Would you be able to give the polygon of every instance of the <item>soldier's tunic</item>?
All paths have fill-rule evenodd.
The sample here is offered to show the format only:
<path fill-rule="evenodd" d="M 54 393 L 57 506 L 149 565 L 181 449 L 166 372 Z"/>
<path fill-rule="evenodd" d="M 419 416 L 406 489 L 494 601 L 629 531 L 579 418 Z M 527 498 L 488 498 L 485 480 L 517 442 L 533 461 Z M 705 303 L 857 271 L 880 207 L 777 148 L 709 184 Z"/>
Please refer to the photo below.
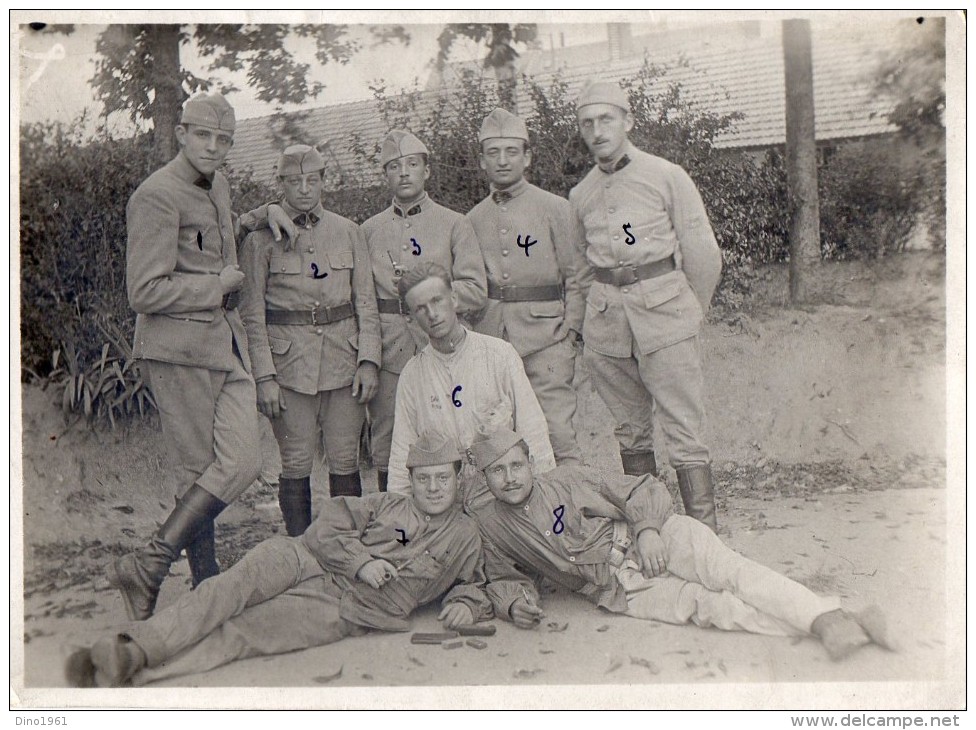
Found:
<path fill-rule="evenodd" d="M 436 433 L 450 439 L 463 455 L 478 432 L 490 432 L 499 427 L 513 428 L 523 434 L 533 456 L 535 469 L 542 473 L 556 467 L 545 419 L 517 354 L 511 345 L 497 338 L 468 331 L 463 341 L 454 353 L 441 353 L 429 344 L 406 365 L 401 376 L 396 401 L 396 414 L 390 463 L 389 492 L 406 492 L 410 490 L 409 476 L 405 465 L 409 447 L 424 432 Z M 462 474 L 463 500 L 469 510 L 491 495 L 485 490 L 483 474 L 467 464 Z"/>
<path fill-rule="evenodd" d="M 461 602 L 470 608 L 475 621 L 491 618 L 491 605 L 483 592 L 485 581 L 480 537 L 475 522 L 454 508 L 434 517 L 422 513 L 406 495 L 372 494 L 362 498 L 337 497 L 301 537 L 272 537 L 250 551 L 228 571 L 206 581 L 146 621 L 134 623 L 124 631 L 147 653 L 147 668 L 134 675 L 133 684 L 139 685 L 169 677 L 205 671 L 245 657 L 288 652 L 331 643 L 369 630 L 408 631 L 408 617 L 419 607 L 443 596 L 443 606 Z M 377 590 L 355 578 L 360 568 L 372 559 L 384 559 L 397 567 L 398 577 Z M 409 537 L 402 545 L 398 528 Z"/>
<path fill-rule="evenodd" d="M 398 376 L 410 358 L 426 345 L 428 339 L 402 306 L 402 312 L 383 312 L 384 307 L 398 307 L 400 302 L 395 283 L 393 262 L 406 271 L 414 262 L 427 261 L 437 263 L 452 274 L 453 289 L 458 295 L 458 311 L 461 317 L 483 309 L 486 299 L 485 268 L 478 242 L 470 223 L 464 216 L 436 203 L 427 195 L 404 211 L 396 202 L 362 224 L 374 274 L 377 298 L 381 304 L 382 359 L 378 391 L 369 404 L 374 464 L 385 470 L 389 462 Z"/>
<path fill-rule="evenodd" d="M 731 550 L 705 525 L 690 517 L 675 514 L 667 487 L 649 475 L 637 477 L 604 472 L 586 467 L 564 466 L 536 477 L 530 495 L 521 506 L 493 500 L 474 514 L 482 533 L 489 595 L 497 616 L 511 620 L 510 607 L 525 591 L 538 606 L 539 596 L 532 578 L 543 577 L 609 611 L 645 619 L 774 635 L 806 635 L 815 617 L 839 607 L 839 599 L 819 597 L 804 586 Z M 658 531 L 666 547 L 667 573 L 648 579 L 640 572 L 635 537 L 646 528 Z M 552 510 L 564 506 L 558 527 Z"/>
<path fill-rule="evenodd" d="M 298 479 L 310 476 L 319 426 L 322 430 L 330 471 L 338 475 L 357 472 L 359 435 L 365 418 L 365 406 L 358 403 L 350 390 L 358 365 L 365 361 L 380 365 L 380 330 L 370 261 L 358 225 L 318 205 L 306 215 L 282 201 L 284 212 L 299 222 L 296 240 L 276 241 L 266 227 L 248 235 L 241 248 L 241 265 L 247 277 L 241 309 L 248 338 L 255 381 L 274 377 L 284 392 L 285 411 L 271 421 L 281 452 L 283 478 Z M 299 324 L 266 324 L 266 310 L 281 312 L 315 312 L 323 322 Z M 329 323 L 324 321 L 335 309 L 352 305 L 352 315 Z"/>
<path fill-rule="evenodd" d="M 569 194 L 578 240 L 585 241 L 585 257 L 590 267 L 611 268 L 673 262 L 673 271 L 622 286 L 594 281 L 588 291 L 584 324 L 585 360 L 593 375 L 594 385 L 617 421 L 616 434 L 623 454 L 653 452 L 651 413 L 655 402 L 673 466 L 709 463 L 709 452 L 703 441 L 704 420 L 703 383 L 699 338 L 702 320 L 720 276 L 721 256 L 699 193 L 690 177 L 680 167 L 629 145 L 618 169 L 608 172 L 596 165 Z"/>
<path fill-rule="evenodd" d="M 236 308 L 225 308 L 218 275 L 225 266 L 238 264 L 228 182 L 218 171 L 207 181 L 180 152 L 172 161 L 146 179 L 131 196 L 126 209 L 128 231 L 126 281 L 130 305 L 137 313 L 133 353 L 142 363 L 159 410 L 164 433 L 173 441 L 184 472 L 181 484 L 182 491 L 195 483 L 225 503 L 230 503 L 253 482 L 260 470 L 259 434 L 254 389 L 245 331 Z"/>
<path fill-rule="evenodd" d="M 566 200 L 523 181 L 485 198 L 468 213 L 482 250 L 489 284 L 488 304 L 473 330 L 508 340 L 521 357 L 527 375 L 547 420 L 553 450 L 558 463 L 579 463 L 580 457 L 572 420 L 578 406 L 574 385 L 575 346 L 567 336 L 571 330 L 582 332 L 584 301 L 582 277 L 585 267 L 579 247 L 572 239 L 571 210 Z M 540 287 L 557 287 L 563 293 L 545 300 L 520 301 L 537 293 Z"/>

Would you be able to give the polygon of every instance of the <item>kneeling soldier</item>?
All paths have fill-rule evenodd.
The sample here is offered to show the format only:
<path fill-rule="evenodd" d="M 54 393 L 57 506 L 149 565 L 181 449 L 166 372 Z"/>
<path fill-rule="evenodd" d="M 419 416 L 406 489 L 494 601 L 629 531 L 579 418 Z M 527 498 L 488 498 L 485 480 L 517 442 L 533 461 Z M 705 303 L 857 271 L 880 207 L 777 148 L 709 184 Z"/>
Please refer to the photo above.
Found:
<path fill-rule="evenodd" d="M 301 535 L 311 522 L 310 478 L 319 430 L 323 435 L 329 465 L 330 496 L 361 496 L 358 456 L 359 435 L 365 420 L 365 404 L 376 392 L 380 359 L 380 332 L 371 265 L 358 225 L 322 207 L 321 198 L 324 160 L 315 148 L 295 144 L 282 152 L 276 169 L 284 192 L 283 209 L 296 226 L 295 235 L 276 241 L 267 227 L 249 234 L 241 248 L 241 263 L 247 278 L 241 308 L 257 387 L 258 409 L 270 418 L 281 451 L 282 472 L 279 484 L 279 502 L 289 536 Z"/>
<path fill-rule="evenodd" d="M 451 443 L 425 434 L 411 448 L 407 463 L 412 486 L 411 496 L 375 492 L 363 498 L 337 498 L 301 537 L 274 537 L 258 545 L 228 571 L 206 582 L 151 618 L 96 642 L 92 648 L 75 651 L 66 662 L 66 676 L 73 687 L 140 685 L 170 677 L 206 671 L 246 657 L 288 652 L 331 643 L 372 630 L 408 631 L 408 617 L 419 607 L 444 595 L 439 619 L 447 630 L 491 618 L 491 606 L 485 595 L 482 549 L 476 523 L 455 507 L 461 455 Z"/>

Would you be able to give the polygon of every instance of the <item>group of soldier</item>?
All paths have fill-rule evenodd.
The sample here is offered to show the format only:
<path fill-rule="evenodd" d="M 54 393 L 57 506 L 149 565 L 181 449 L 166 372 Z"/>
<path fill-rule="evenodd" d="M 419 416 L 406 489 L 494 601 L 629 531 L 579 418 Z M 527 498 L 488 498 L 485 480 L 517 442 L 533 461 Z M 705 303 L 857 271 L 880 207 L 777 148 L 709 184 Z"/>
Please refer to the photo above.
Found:
<path fill-rule="evenodd" d="M 891 646 L 877 608 L 855 614 L 727 548 L 718 537 L 705 425 L 700 327 L 720 274 L 721 257 L 698 190 L 682 168 L 638 149 L 627 140 L 634 123 L 627 94 L 616 83 L 590 82 L 579 96 L 576 121 L 596 164 L 565 200 L 526 181 L 533 157 L 526 123 L 502 108 L 484 118 L 478 137 L 480 162 L 492 192 L 464 216 L 434 202 L 425 191 L 432 164 L 426 144 L 406 130 L 392 130 L 381 143 L 380 163 L 393 203 L 360 226 L 322 207 L 325 161 L 314 147 L 293 144 L 281 153 L 276 170 L 283 198 L 236 218 L 231 211 L 228 183 L 218 170 L 233 143 L 235 113 L 223 97 L 203 94 L 186 101 L 177 131 L 181 152 L 137 189 L 128 204 L 127 288 L 136 317 L 135 347 L 183 471 L 177 505 L 146 546 L 110 564 L 109 580 L 121 593 L 131 625 L 70 656 L 65 670 L 74 685 L 115 686 L 205 670 L 238 658 L 320 645 L 370 630 L 402 631 L 412 610 L 441 596 L 447 629 L 496 617 L 530 629 L 542 619 L 538 580 L 576 592 L 606 610 L 642 618 L 778 635 L 816 635 L 835 659 L 871 642 Z M 281 456 L 278 499 L 287 535 L 265 541 L 221 575 L 214 549 L 214 518 L 259 476 L 261 464 L 258 412 L 270 418 Z M 623 474 L 584 467 L 573 424 L 577 403 L 573 380 L 579 352 L 614 420 Z M 657 478 L 652 421 L 656 419 L 676 473 L 685 515 L 674 514 L 670 493 Z M 194 589 L 156 614 L 158 588 L 184 550 Z M 329 498 L 312 521 L 311 466 L 320 440 L 329 468 Z M 378 489 L 363 496 L 359 459 L 363 424 L 367 424 Z"/>

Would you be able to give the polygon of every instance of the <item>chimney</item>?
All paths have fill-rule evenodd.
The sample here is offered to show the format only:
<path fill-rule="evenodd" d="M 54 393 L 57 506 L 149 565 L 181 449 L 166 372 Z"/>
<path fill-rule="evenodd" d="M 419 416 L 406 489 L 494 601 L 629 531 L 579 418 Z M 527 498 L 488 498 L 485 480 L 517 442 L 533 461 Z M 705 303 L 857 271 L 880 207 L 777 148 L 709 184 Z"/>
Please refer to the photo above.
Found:
<path fill-rule="evenodd" d="M 630 23 L 608 23 L 608 40 L 610 56 L 611 61 L 618 60 L 626 57 L 632 54 L 633 50 L 633 41 Z"/>

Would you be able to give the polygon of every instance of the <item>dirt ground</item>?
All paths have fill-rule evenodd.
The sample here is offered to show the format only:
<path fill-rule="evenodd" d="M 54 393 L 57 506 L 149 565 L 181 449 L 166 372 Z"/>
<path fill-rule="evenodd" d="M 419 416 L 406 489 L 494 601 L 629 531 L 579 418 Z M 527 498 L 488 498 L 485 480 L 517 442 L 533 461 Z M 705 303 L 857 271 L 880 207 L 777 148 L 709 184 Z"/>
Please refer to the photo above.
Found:
<path fill-rule="evenodd" d="M 883 605 L 901 649 L 894 654 L 872 646 L 842 663 L 832 663 L 815 639 L 791 640 L 666 625 L 605 614 L 572 594 L 545 597 L 546 618 L 539 630 L 524 632 L 501 620 L 486 649 L 410 645 L 409 634 L 374 634 L 283 656 L 252 659 L 159 685 L 177 687 L 366 687 L 506 685 L 515 691 L 554 685 L 622 685 L 646 688 L 650 706 L 703 706 L 712 696 L 731 706 L 792 707 L 813 689 L 835 690 L 844 707 L 862 706 L 880 686 L 885 706 L 957 706 L 963 701 L 943 688 L 963 686 L 957 632 L 963 619 L 949 608 L 953 592 L 960 590 L 961 557 L 947 551 L 950 521 L 962 530 L 957 499 L 946 500 L 945 258 L 936 253 L 912 253 L 868 263 L 830 264 L 823 273 L 834 304 L 795 309 L 785 308 L 785 269 L 767 269 L 752 305 L 736 314 L 713 313 L 704 335 L 709 425 L 722 539 L 733 548 L 855 608 L 873 603 Z M 12 673 L 13 687 L 63 687 L 62 656 L 125 618 L 120 598 L 104 583 L 104 564 L 116 555 L 140 545 L 171 507 L 174 485 L 161 434 L 152 423 L 95 432 L 61 417 L 54 392 L 23 388 L 23 674 Z M 227 566 L 260 540 L 282 529 L 273 487 L 258 484 L 218 520 L 218 554 Z M 589 464 L 620 468 L 608 412 L 580 371 L 579 441 Z M 181 559 L 162 588 L 161 608 L 189 587 L 188 567 Z M 415 617 L 415 631 L 436 630 L 436 611 L 432 606 Z M 277 472 L 277 455 L 269 438 L 265 471 L 270 478 Z M 744 695 L 713 694 L 745 683 Z M 674 695 L 658 685 L 681 685 L 690 691 Z M 15 601 L 11 625 L 18 631 L 20 608 Z M 317 487 L 325 485 L 322 465 L 316 472 Z M 367 471 L 363 481 L 372 490 L 375 476 Z M 749 688 L 771 686 L 755 698 Z M 73 694 L 73 704 L 85 705 L 84 695 Z"/>

